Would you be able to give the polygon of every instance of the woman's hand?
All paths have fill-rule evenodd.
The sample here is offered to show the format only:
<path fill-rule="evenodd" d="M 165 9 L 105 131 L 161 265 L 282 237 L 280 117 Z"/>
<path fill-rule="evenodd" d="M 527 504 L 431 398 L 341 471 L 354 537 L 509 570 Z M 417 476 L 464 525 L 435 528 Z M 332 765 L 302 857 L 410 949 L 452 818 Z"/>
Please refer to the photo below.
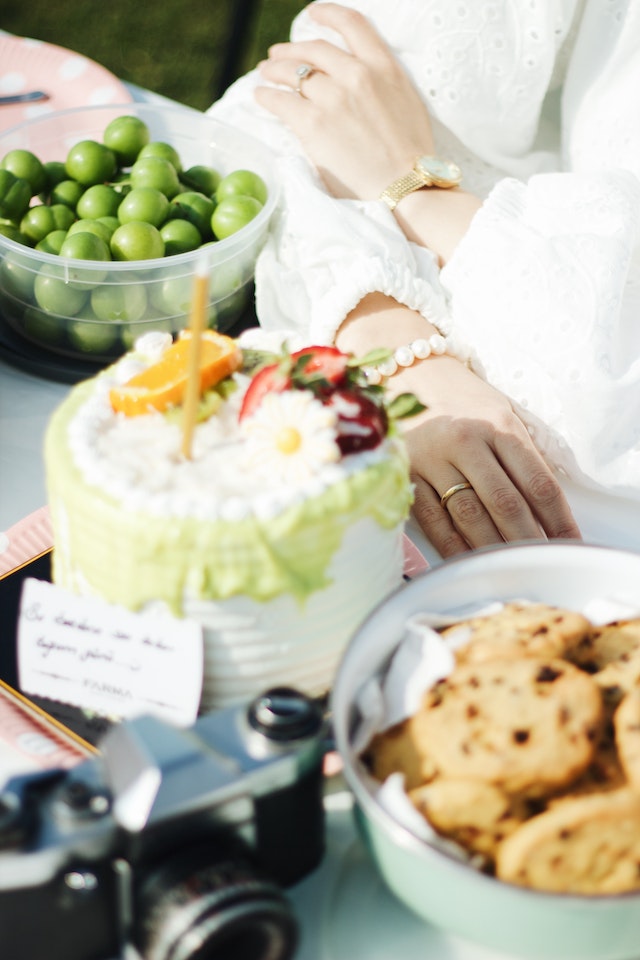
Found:
<path fill-rule="evenodd" d="M 429 407 L 413 420 L 405 421 L 405 437 L 409 451 L 415 490 L 414 514 L 431 543 L 444 557 L 473 548 L 503 541 L 554 538 L 579 538 L 580 533 L 556 479 L 534 446 L 524 425 L 514 412 L 507 399 L 457 360 L 444 356 L 433 357 L 393 377 L 392 392 L 415 392 Z M 472 488 L 456 491 L 442 507 L 441 496 L 455 485 L 469 482 Z"/>
<path fill-rule="evenodd" d="M 277 44 L 270 49 L 268 59 L 259 66 L 264 80 L 286 87 L 258 86 L 256 100 L 276 116 L 298 136 L 306 153 L 318 170 L 330 192 L 336 197 L 375 200 L 391 182 L 411 169 L 416 156 L 433 152 L 431 125 L 426 106 L 406 73 L 369 21 L 357 11 L 332 3 L 323 3 L 309 7 L 309 13 L 319 25 L 333 29 L 343 37 L 349 52 L 325 40 Z M 312 73 L 301 81 L 296 71 L 303 63 L 312 67 Z"/>
<path fill-rule="evenodd" d="M 577 538 L 581 535 L 557 480 L 533 444 L 527 430 L 506 398 L 455 358 L 444 355 L 423 360 L 387 379 L 387 389 L 391 395 L 413 392 L 428 409 L 403 423 L 415 489 L 414 515 L 433 546 L 445 557 L 489 544 L 525 539 Z M 376 293 L 365 298 L 344 323 L 337 340 L 340 348 L 361 355 L 374 345 L 395 346 L 429 334 L 424 318 Z M 441 497 L 448 489 L 463 482 L 472 485 L 455 493 L 442 506 Z"/>

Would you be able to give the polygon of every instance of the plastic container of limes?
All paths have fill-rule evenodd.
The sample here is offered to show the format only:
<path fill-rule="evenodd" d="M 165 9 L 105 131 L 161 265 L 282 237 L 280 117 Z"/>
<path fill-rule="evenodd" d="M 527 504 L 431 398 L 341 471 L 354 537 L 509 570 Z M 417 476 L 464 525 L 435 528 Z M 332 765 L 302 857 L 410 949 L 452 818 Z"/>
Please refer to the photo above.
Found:
<path fill-rule="evenodd" d="M 152 256 L 146 250 L 144 259 L 83 259 L 28 246 L 0 232 L 0 323 L 26 343 L 53 355 L 105 364 L 130 349 L 138 336 L 155 329 L 174 334 L 188 326 L 196 272 L 205 269 L 208 276 L 207 325 L 222 332 L 230 330 L 246 312 L 253 294 L 253 281 L 256 258 L 264 242 L 278 201 L 279 192 L 273 156 L 259 141 L 211 117 L 192 110 L 141 103 L 130 103 L 68 110 L 41 116 L 0 134 L 0 162 L 10 151 L 25 150 L 33 154 L 43 163 L 66 161 L 72 148 L 86 140 L 101 142 L 110 123 L 124 116 L 138 118 L 148 127 L 150 142 L 169 145 L 177 154 L 183 173 L 193 167 L 212 168 L 222 177 L 240 171 L 258 174 L 266 187 L 266 198 L 251 220 L 223 239 L 209 238 L 188 251 Z M 181 182 L 180 193 L 193 192 L 193 184 Z M 40 202 L 38 195 L 31 200 L 32 205 Z M 176 228 L 179 239 L 183 232 L 180 225 Z"/>

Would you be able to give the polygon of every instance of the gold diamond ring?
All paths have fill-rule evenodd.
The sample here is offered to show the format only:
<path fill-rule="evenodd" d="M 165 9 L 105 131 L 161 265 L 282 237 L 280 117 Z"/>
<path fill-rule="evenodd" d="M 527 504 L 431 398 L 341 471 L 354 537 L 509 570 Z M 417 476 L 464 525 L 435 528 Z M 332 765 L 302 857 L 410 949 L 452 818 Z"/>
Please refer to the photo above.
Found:
<path fill-rule="evenodd" d="M 295 89 L 296 93 L 302 96 L 302 84 L 304 80 L 309 78 L 315 71 L 315 68 L 308 64 L 302 64 L 296 69 L 297 83 Z"/>

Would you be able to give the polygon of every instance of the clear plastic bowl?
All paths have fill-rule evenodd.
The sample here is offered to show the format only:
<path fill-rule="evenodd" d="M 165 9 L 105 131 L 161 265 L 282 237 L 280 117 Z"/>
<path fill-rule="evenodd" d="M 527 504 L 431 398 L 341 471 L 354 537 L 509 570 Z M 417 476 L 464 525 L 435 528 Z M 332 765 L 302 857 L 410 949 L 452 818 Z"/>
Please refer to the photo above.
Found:
<path fill-rule="evenodd" d="M 70 109 L 42 116 L 0 134 L 0 159 L 13 149 L 28 149 L 43 161 L 64 160 L 72 144 L 85 139 L 100 140 L 110 120 L 123 115 L 136 115 L 148 125 L 151 139 L 169 143 L 177 150 L 184 168 L 198 164 L 212 166 L 222 175 L 237 169 L 249 169 L 260 175 L 268 187 L 268 198 L 262 210 L 249 224 L 231 236 L 186 253 L 151 260 L 99 262 L 72 260 L 35 250 L 0 234 L 0 322 L 23 340 L 60 356 L 107 363 L 129 349 L 138 336 L 153 329 L 176 333 L 188 324 L 196 269 L 202 269 L 204 255 L 209 276 L 208 325 L 223 332 L 230 329 L 244 313 L 253 294 L 253 279 L 256 259 L 278 201 L 278 187 L 273 156 L 258 140 L 194 110 L 137 103 Z M 97 319 L 91 307 L 91 294 L 98 286 L 128 286 L 138 317 L 107 320 Z M 38 273 L 52 270 L 62 282 L 59 312 L 45 312 L 38 304 L 33 290 Z M 140 302 L 146 304 L 140 315 Z"/>

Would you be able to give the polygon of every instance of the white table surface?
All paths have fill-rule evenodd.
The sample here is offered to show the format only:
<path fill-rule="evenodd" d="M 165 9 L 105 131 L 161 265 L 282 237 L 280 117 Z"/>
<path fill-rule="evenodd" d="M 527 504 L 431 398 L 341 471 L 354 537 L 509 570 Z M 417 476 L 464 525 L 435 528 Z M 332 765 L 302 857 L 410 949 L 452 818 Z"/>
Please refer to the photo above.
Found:
<path fill-rule="evenodd" d="M 384 887 L 355 833 L 351 817 L 349 791 L 337 789 L 327 799 L 328 819 L 327 853 L 320 868 L 289 892 L 302 924 L 302 940 L 295 960 L 444 960 L 501 960 L 495 953 L 445 935 L 410 914 Z M 7 529 L 46 503 L 42 448 L 45 429 L 52 411 L 70 390 L 70 386 L 22 371 L 0 358 L 0 532 Z M 640 503 L 586 492 L 569 483 L 564 486 L 586 540 L 640 551 Z M 407 530 L 431 564 L 439 562 L 438 557 L 412 522 Z M 135 90 L 136 99 L 163 99 Z"/>
<path fill-rule="evenodd" d="M 431 960 L 504 960 L 495 953 L 445 935 L 412 915 L 388 891 L 370 863 L 352 824 L 349 792 L 345 789 L 330 793 L 327 802 L 328 818 L 327 853 L 320 868 L 289 892 L 302 926 L 302 939 L 295 960 Z M 46 503 L 42 450 L 44 432 L 51 413 L 71 387 L 27 373 L 0 359 L 0 531 L 6 529 Z M 586 540 L 640 550 L 640 506 L 632 502 L 599 496 L 565 485 Z M 408 532 L 433 565 L 439 559 L 412 522 Z"/>

